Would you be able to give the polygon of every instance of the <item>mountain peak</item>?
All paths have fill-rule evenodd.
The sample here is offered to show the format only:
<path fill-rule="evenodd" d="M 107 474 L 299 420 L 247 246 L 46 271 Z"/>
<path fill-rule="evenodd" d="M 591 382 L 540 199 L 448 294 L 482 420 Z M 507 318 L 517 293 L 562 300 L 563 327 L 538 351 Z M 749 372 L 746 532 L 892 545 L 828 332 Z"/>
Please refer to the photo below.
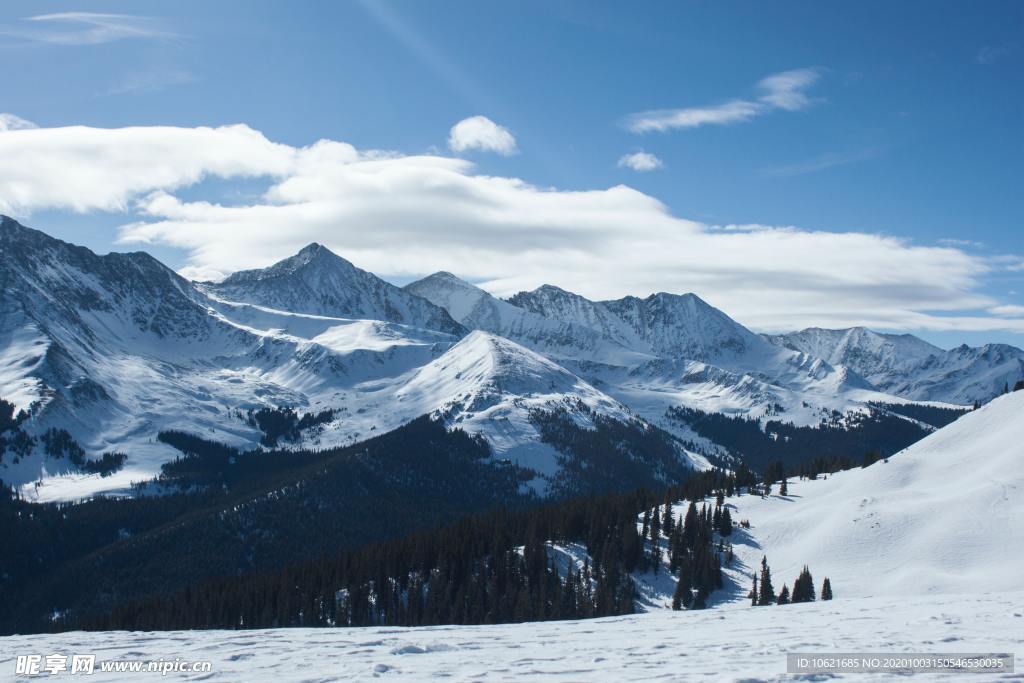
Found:
<path fill-rule="evenodd" d="M 312 242 L 297 252 L 297 256 L 313 256 L 318 255 L 322 252 L 327 252 L 328 254 L 335 255 L 329 249 L 317 242 Z"/>
<path fill-rule="evenodd" d="M 438 271 L 405 286 L 411 291 L 422 285 L 432 283 L 443 286 L 484 291 L 480 288 L 448 271 Z"/>
<path fill-rule="evenodd" d="M 294 255 L 265 268 L 236 272 L 220 283 L 208 285 L 209 290 L 230 301 L 260 305 L 290 312 L 344 318 L 374 319 L 410 325 L 461 336 L 466 331 L 442 309 L 419 297 L 385 281 L 373 274 L 359 268 L 321 244 L 313 242 Z"/>
<path fill-rule="evenodd" d="M 539 292 L 544 292 L 557 294 L 564 295 L 568 294 L 571 295 L 578 296 L 571 292 L 555 285 L 549 284 L 543 284 L 534 291 Z"/>
<path fill-rule="evenodd" d="M 472 313 L 481 302 L 492 298 L 490 294 L 478 287 L 446 271 L 440 271 L 404 286 L 405 291 L 423 298 L 444 309 L 456 320 L 462 322 Z"/>

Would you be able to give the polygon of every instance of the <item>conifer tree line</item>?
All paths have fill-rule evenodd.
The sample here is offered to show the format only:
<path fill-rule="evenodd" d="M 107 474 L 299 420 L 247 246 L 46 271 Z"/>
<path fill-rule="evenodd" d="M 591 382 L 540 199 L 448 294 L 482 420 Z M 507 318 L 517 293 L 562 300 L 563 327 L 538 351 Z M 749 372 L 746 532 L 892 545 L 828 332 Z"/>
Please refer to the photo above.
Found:
<path fill-rule="evenodd" d="M 281 570 L 205 581 L 176 594 L 156 596 L 122 605 L 103 617 L 87 619 L 69 618 L 53 625 L 58 629 L 126 629 L 257 628 L 335 626 L 469 624 L 583 618 L 633 613 L 637 593 L 631 573 L 651 568 L 655 553 L 645 549 L 645 540 L 668 548 L 669 571 L 679 574 L 690 595 L 679 594 L 680 607 L 700 607 L 712 591 L 721 586 L 720 549 L 712 545 L 728 514 L 720 504 L 714 511 L 691 504 L 686 515 L 674 520 L 668 501 L 686 497 L 699 500 L 717 491 L 723 500 L 726 490 L 739 491 L 735 475 L 715 470 L 695 474 L 685 483 L 658 494 L 648 490 L 598 496 L 512 512 L 505 510 L 464 518 L 456 524 L 401 539 L 371 544 L 357 551 L 295 565 Z M 582 566 L 553 551 L 553 545 L 568 547 L 574 543 L 587 549 Z M 642 535 L 637 521 L 646 509 L 648 524 Z"/>
<path fill-rule="evenodd" d="M 721 502 L 723 495 L 720 491 L 713 513 L 705 503 L 698 512 L 695 502 L 690 501 L 686 514 L 677 522 L 672 522 L 672 507 L 666 503 L 665 519 L 669 520 L 668 528 L 663 530 L 668 540 L 668 571 L 678 578 L 672 601 L 672 609 L 705 609 L 707 599 L 713 591 L 724 586 L 721 569 L 723 552 L 727 552 L 731 559 L 731 546 L 727 551 L 723 539 L 732 533 L 731 515 Z M 651 546 L 657 551 L 657 568 L 661 558 L 661 543 L 652 526 Z M 716 532 L 720 536 L 716 547 L 715 541 Z"/>
<path fill-rule="evenodd" d="M 752 606 L 784 605 L 793 603 L 812 602 L 816 600 L 813 578 L 809 569 L 806 564 L 793 584 L 792 593 L 786 584 L 776 596 L 770 569 L 766 555 L 762 557 L 760 575 L 754 573 L 752 579 L 752 588 L 748 595 Z M 831 600 L 833 596 L 830 580 L 827 576 L 823 581 L 820 596 L 820 600 Z"/>

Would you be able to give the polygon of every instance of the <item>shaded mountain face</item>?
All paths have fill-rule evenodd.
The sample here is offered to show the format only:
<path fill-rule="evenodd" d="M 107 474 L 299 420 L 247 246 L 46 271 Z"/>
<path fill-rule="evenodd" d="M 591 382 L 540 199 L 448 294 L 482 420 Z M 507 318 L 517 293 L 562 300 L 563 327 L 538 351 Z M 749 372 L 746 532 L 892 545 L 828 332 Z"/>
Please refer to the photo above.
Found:
<path fill-rule="evenodd" d="M 605 304 L 589 300 L 584 297 L 552 285 L 544 285 L 530 292 L 521 292 L 508 299 L 509 303 L 535 314 L 551 319 L 568 321 L 596 331 L 605 339 L 616 342 L 627 348 L 642 349 L 651 353 L 651 347 L 636 330 Z"/>
<path fill-rule="evenodd" d="M 899 335 L 877 333 L 861 327 L 833 330 L 818 328 L 810 328 L 797 332 L 767 336 L 771 342 L 819 357 L 834 365 L 842 365 L 855 371 L 876 385 L 894 370 L 922 362 L 930 356 L 942 354 L 943 350 L 909 334 Z"/>
<path fill-rule="evenodd" d="M 594 362 L 623 365 L 651 358 L 644 345 L 630 346 L 619 339 L 603 336 L 601 332 L 574 320 L 532 311 L 497 298 L 483 290 L 446 272 L 440 272 L 406 285 L 405 289 L 444 308 L 465 327 L 489 332 L 509 338 L 547 355 L 563 360 L 586 358 Z"/>
<path fill-rule="evenodd" d="M 291 312 L 336 317 L 381 320 L 458 335 L 464 334 L 466 330 L 453 319 L 446 310 L 358 268 L 321 245 L 313 243 L 296 254 L 265 269 L 246 270 L 235 273 L 219 283 L 203 285 L 207 292 L 229 301 L 248 303 Z"/>
<path fill-rule="evenodd" d="M 848 367 L 862 376 L 879 390 L 909 399 L 964 404 L 987 400 L 1001 392 L 1006 384 L 1012 385 L 1024 375 L 1024 350 L 1006 344 L 990 344 L 979 347 L 961 346 L 951 350 L 943 350 L 909 334 L 898 335 L 877 333 L 863 328 L 836 330 L 809 328 L 802 331 L 766 337 L 773 343 L 823 358 L 832 364 Z"/>
<path fill-rule="evenodd" d="M 191 354 L 203 356 L 216 327 L 204 303 L 205 299 L 190 283 L 145 253 L 96 255 L 89 250 L 55 239 L 5 217 L 0 218 L 0 357 L 4 362 L 0 374 L 0 393 L 23 409 L 36 402 L 74 422 L 76 408 L 111 398 L 117 382 L 133 372 L 131 363 L 117 369 L 115 361 L 130 349 L 147 352 L 160 346 L 176 357 Z M 100 371 L 101 365 L 113 370 L 113 374 Z"/>
<path fill-rule="evenodd" d="M 90 334 L 90 326 L 85 319 L 111 319 L 145 333 L 167 338 L 203 336 L 208 333 L 206 312 L 203 300 L 190 283 L 146 253 L 113 253 L 100 257 L 89 250 L 50 237 L 44 233 L 23 226 L 8 217 L 0 217 L 0 303 L 5 314 L 18 310 L 45 330 L 57 326 L 75 327 L 81 333 Z"/>
<path fill-rule="evenodd" d="M 565 319 L 599 331 L 607 338 L 621 340 L 623 344 L 635 345 L 639 342 L 659 356 L 711 362 L 717 359 L 736 359 L 750 354 L 773 355 L 764 340 L 694 294 L 679 295 L 664 293 L 653 294 L 643 299 L 631 296 L 616 300 L 596 302 L 549 285 L 530 292 L 520 292 L 509 301 L 548 317 Z"/>

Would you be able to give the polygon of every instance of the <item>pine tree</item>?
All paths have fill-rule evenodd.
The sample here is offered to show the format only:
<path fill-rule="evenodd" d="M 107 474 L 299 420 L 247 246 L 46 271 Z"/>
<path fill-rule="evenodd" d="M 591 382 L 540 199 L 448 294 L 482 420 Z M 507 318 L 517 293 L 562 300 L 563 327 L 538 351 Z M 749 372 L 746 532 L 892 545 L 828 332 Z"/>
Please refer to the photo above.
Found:
<path fill-rule="evenodd" d="M 787 479 L 783 478 L 780 488 L 779 495 L 782 496 L 788 496 L 788 486 Z"/>
<path fill-rule="evenodd" d="M 672 608 L 674 610 L 689 609 L 692 596 L 688 573 L 685 567 L 681 572 L 680 579 L 677 583 L 673 597 Z"/>
<path fill-rule="evenodd" d="M 687 549 L 693 549 L 696 545 L 698 521 L 697 517 L 698 513 L 694 502 L 691 501 L 684 519 L 683 528 L 683 540 L 684 544 Z"/>
<path fill-rule="evenodd" d="M 753 573 L 753 586 L 748 596 L 751 600 L 751 606 L 757 606 L 759 599 L 758 578 L 756 573 Z"/>
<path fill-rule="evenodd" d="M 826 577 L 823 582 L 821 593 L 821 600 L 829 600 L 833 599 L 833 595 L 831 586 L 830 581 L 828 577 Z"/>
<path fill-rule="evenodd" d="M 775 604 L 776 598 L 771 579 L 770 569 L 765 556 L 762 560 L 761 581 L 760 591 L 758 599 L 758 606 L 764 606 Z"/>
<path fill-rule="evenodd" d="M 813 580 L 809 568 L 805 565 L 795 582 L 791 600 L 793 603 L 810 602 L 815 600 L 815 592 Z"/>
<path fill-rule="evenodd" d="M 662 529 L 663 533 L 666 537 L 670 537 L 673 531 L 673 518 L 671 506 L 668 502 L 665 505 L 665 512 L 662 518 Z"/>
<path fill-rule="evenodd" d="M 790 603 L 790 593 L 788 588 L 785 583 L 778 597 L 777 602 L 778 605 L 784 605 Z"/>
<path fill-rule="evenodd" d="M 730 511 L 727 507 L 723 507 L 721 516 L 720 517 L 719 533 L 723 536 L 729 536 L 732 532 L 732 520 Z"/>

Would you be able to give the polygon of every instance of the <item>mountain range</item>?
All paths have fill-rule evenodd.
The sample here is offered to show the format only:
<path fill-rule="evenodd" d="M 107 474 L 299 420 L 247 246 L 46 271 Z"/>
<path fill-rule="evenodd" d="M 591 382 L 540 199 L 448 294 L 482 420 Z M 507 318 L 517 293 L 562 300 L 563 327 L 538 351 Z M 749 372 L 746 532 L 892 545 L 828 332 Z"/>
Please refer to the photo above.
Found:
<path fill-rule="evenodd" d="M 290 409 L 319 418 L 290 437 L 287 448 L 319 449 L 353 444 L 428 414 L 485 439 L 495 461 L 512 462 L 532 473 L 523 485 L 542 495 L 564 486 L 571 447 L 551 436 L 550 414 L 587 431 L 610 421 L 636 434 L 652 432 L 671 445 L 681 466 L 702 469 L 739 455 L 668 413 L 678 407 L 758 421 L 779 420 L 807 427 L 876 407 L 925 402 L 932 406 L 986 401 L 1024 375 L 1024 351 L 1004 344 L 944 351 L 910 335 L 885 335 L 866 330 L 810 330 L 774 336 L 756 334 L 693 294 L 661 294 L 597 302 L 549 285 L 502 300 L 449 273 L 437 273 L 400 289 L 314 243 L 269 268 L 237 272 L 219 283 L 187 281 L 146 253 L 98 255 L 0 217 L 0 396 L 25 414 L 17 428 L 37 442 L 14 449 L 11 433 L 5 437 L 0 479 L 40 499 L 74 499 L 105 491 L 126 491 L 131 482 L 149 479 L 179 453 L 156 436 L 171 429 L 239 448 L 254 448 L 266 437 L 254 411 Z M 112 452 L 126 453 L 123 469 L 102 474 L 84 472 L 52 445 L 61 429 L 92 458 Z M 617 444 L 622 457 L 643 461 L 633 446 Z"/>

